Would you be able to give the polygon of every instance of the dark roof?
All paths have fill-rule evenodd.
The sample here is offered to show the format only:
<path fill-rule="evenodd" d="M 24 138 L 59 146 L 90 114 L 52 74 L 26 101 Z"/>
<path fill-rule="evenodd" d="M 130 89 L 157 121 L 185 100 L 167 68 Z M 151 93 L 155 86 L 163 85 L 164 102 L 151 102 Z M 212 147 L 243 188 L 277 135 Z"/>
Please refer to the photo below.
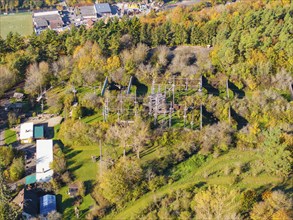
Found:
<path fill-rule="evenodd" d="M 99 4 L 95 4 L 96 11 L 98 14 L 107 13 L 111 13 L 111 9 L 109 4 L 107 3 L 97 3 Z"/>
<path fill-rule="evenodd" d="M 88 16 L 96 16 L 96 13 L 95 8 L 92 4 L 92 6 L 80 6 L 79 8 L 80 12 L 83 17 Z"/>
<path fill-rule="evenodd" d="M 24 197 L 23 212 L 27 213 L 33 216 L 36 216 L 38 213 L 38 197 L 35 191 L 31 190 L 26 190 L 25 188 L 24 193 Z"/>
<path fill-rule="evenodd" d="M 39 27 L 43 27 L 54 26 L 54 28 L 50 27 L 53 29 L 56 28 L 55 25 L 62 27 L 64 23 L 60 15 L 58 14 L 52 14 L 48 15 L 43 15 L 35 16 L 33 19 L 35 23 L 37 28 Z"/>
<path fill-rule="evenodd" d="M 48 23 L 46 19 L 42 18 L 35 18 L 34 21 L 37 28 L 42 27 L 47 27 L 48 25 Z"/>
<path fill-rule="evenodd" d="M 44 138 L 44 126 L 42 125 L 35 125 L 34 128 L 34 138 Z"/>
<path fill-rule="evenodd" d="M 47 194 L 47 195 L 40 197 L 40 214 L 45 216 L 49 213 L 56 210 L 56 199 L 55 195 L 53 195 Z"/>

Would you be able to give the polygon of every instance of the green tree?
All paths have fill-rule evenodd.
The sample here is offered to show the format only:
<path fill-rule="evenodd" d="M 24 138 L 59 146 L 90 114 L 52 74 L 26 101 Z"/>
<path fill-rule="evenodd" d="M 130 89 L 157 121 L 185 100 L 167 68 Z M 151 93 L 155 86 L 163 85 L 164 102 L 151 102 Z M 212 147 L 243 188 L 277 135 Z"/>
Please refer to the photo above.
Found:
<path fill-rule="evenodd" d="M 266 171 L 272 174 L 285 177 L 288 176 L 291 171 L 292 156 L 291 155 L 290 151 L 288 149 L 288 145 L 281 139 L 281 135 L 282 135 L 281 131 L 278 127 L 267 131 L 264 131 L 264 141 L 262 144 L 262 152 L 260 156 L 260 159 L 263 163 Z"/>
<path fill-rule="evenodd" d="M 24 161 L 22 157 L 17 158 L 13 159 L 12 165 L 10 166 L 9 171 L 10 178 L 12 181 L 16 181 L 22 178 L 24 174 L 25 169 L 24 168 Z"/>
<path fill-rule="evenodd" d="M 5 180 L 4 179 L 2 170 L 0 167 L 0 220 L 4 220 L 9 219 L 13 220 L 17 219 L 17 218 L 20 213 L 20 211 L 17 207 L 10 203 L 11 196 L 11 192 L 10 192 L 7 184 Z"/>
<path fill-rule="evenodd" d="M 121 158 L 112 168 L 103 173 L 102 177 L 100 179 L 100 185 L 101 191 L 104 197 L 111 202 L 116 204 L 120 206 L 131 199 L 133 190 L 138 186 L 141 180 L 142 176 L 142 170 L 137 160 L 128 160 Z"/>
<path fill-rule="evenodd" d="M 67 169 L 66 162 L 65 154 L 62 151 L 62 150 L 58 144 L 55 144 L 53 150 L 54 148 L 54 155 L 53 153 L 54 158 L 53 163 L 52 161 L 51 167 L 54 171 L 56 173 L 60 175 L 64 173 L 66 170 Z"/>

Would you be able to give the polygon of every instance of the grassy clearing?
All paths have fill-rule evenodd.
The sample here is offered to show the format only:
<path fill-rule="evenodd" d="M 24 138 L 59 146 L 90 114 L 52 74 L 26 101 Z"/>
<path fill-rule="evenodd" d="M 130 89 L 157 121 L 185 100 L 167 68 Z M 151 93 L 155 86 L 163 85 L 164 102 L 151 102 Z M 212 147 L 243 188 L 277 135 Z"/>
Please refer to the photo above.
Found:
<path fill-rule="evenodd" d="M 250 151 L 246 151 L 232 150 L 227 154 L 214 159 L 213 160 L 209 160 L 200 167 L 196 169 L 191 170 L 191 172 L 187 174 L 177 181 L 171 184 L 169 184 L 159 189 L 155 192 L 148 193 L 136 201 L 129 203 L 128 206 L 118 213 L 109 215 L 104 218 L 107 219 L 132 219 L 152 202 L 154 198 L 159 198 L 173 191 L 190 187 L 200 183 L 211 185 L 215 184 L 219 185 L 223 185 L 239 189 L 249 188 L 253 188 L 257 189 L 261 186 L 265 186 L 269 184 L 276 184 L 281 182 L 280 178 L 264 175 L 253 177 L 249 175 L 243 176 L 241 181 L 238 183 L 234 183 L 236 175 L 233 174 L 229 175 L 223 175 L 222 172 L 227 165 L 233 167 L 237 162 L 246 163 L 256 159 L 255 153 Z M 182 162 L 190 166 L 190 161 L 186 160 L 188 161 Z M 208 177 L 204 178 L 204 173 L 208 173 Z M 180 164 L 177 166 L 185 166 Z"/>
<path fill-rule="evenodd" d="M 21 35 L 25 36 L 29 35 L 33 33 L 33 27 L 32 14 L 30 13 L 18 13 L 20 14 L 2 15 L 0 17 L 0 36 L 1 34 L 2 38 L 6 38 L 7 34 L 10 32 L 16 32 L 20 34 Z"/>
<path fill-rule="evenodd" d="M 8 145 L 12 144 L 17 141 L 16 134 L 16 132 L 12 130 L 8 129 L 6 130 L 5 131 L 4 136 L 5 144 Z"/>
<path fill-rule="evenodd" d="M 65 148 L 66 157 L 70 172 L 74 175 L 76 180 L 83 181 L 86 186 L 86 195 L 83 199 L 83 201 L 80 207 L 80 218 L 84 218 L 89 208 L 94 205 L 94 201 L 90 194 L 92 189 L 92 187 L 95 182 L 98 172 L 98 162 L 93 162 L 91 158 L 92 155 L 99 156 L 99 150 L 98 146 L 76 146 L 78 147 Z M 60 210 L 63 214 L 64 219 L 75 219 L 74 208 L 73 204 L 74 200 L 67 195 L 68 187 L 66 186 L 59 191 L 59 197 Z"/>

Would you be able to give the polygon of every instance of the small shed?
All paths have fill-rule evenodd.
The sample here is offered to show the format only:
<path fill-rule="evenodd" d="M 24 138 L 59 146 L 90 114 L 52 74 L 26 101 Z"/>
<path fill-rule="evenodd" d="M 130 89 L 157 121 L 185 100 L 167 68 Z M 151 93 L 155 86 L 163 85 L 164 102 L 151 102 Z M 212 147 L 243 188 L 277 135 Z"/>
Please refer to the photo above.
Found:
<path fill-rule="evenodd" d="M 40 139 L 44 138 L 44 126 L 42 125 L 35 125 L 34 128 L 34 138 L 36 139 Z"/>
<path fill-rule="evenodd" d="M 34 184 L 36 181 L 36 175 L 34 174 L 30 175 L 25 177 L 25 184 L 27 185 Z"/>
<path fill-rule="evenodd" d="M 75 183 L 71 184 L 68 186 L 68 195 L 71 197 L 76 197 L 78 194 L 78 185 Z"/>
<path fill-rule="evenodd" d="M 33 122 L 29 122 L 31 123 L 24 123 L 20 125 L 20 139 L 21 143 L 31 143 L 33 140 Z"/>
<path fill-rule="evenodd" d="M 22 101 L 24 97 L 24 94 L 22 93 L 15 92 L 13 96 L 13 98 L 14 98 L 18 101 Z"/>
<path fill-rule="evenodd" d="M 47 195 L 40 197 L 40 215 L 45 216 L 47 216 L 50 212 L 55 211 L 56 211 L 56 197 L 55 195 L 47 194 Z"/>

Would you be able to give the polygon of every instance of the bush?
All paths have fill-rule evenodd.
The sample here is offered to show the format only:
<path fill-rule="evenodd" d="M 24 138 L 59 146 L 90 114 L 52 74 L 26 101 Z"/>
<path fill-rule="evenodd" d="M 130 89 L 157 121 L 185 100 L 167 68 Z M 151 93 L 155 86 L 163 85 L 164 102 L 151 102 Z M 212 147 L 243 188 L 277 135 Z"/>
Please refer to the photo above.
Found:
<path fill-rule="evenodd" d="M 21 158 L 17 158 L 13 159 L 12 165 L 11 165 L 9 170 L 10 180 L 12 181 L 16 181 L 22 178 L 24 174 L 25 170 L 24 166 L 24 162 L 23 158 L 19 157 Z"/>
<path fill-rule="evenodd" d="M 157 176 L 155 177 L 151 180 L 150 180 L 148 184 L 148 188 L 152 191 L 154 191 L 161 187 L 162 186 L 166 184 L 166 180 L 165 180 L 164 176 Z"/>

